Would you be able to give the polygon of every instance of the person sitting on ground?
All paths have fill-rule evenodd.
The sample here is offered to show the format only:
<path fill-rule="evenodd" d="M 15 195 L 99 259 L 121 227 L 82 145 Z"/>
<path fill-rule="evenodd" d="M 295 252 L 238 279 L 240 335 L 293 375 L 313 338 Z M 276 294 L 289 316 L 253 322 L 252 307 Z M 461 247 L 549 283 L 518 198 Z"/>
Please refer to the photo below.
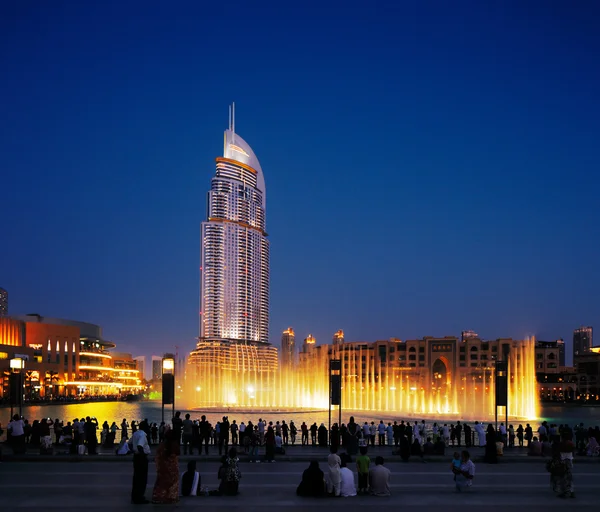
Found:
<path fill-rule="evenodd" d="M 533 441 L 529 443 L 528 450 L 528 455 L 531 456 L 541 456 L 542 454 L 542 445 L 538 440 L 537 436 L 533 437 Z"/>
<path fill-rule="evenodd" d="M 224 495 L 238 495 L 239 481 L 241 478 L 241 473 L 238 466 L 239 460 L 236 449 L 233 446 L 229 451 L 228 455 L 219 471 L 219 475 L 221 482 L 218 490 Z"/>
<path fill-rule="evenodd" d="M 411 452 L 410 450 L 411 455 L 419 456 L 422 457 L 422 450 L 421 445 L 418 439 L 419 438 L 415 438 L 411 446 Z"/>
<path fill-rule="evenodd" d="M 356 491 L 353 472 L 347 467 L 348 457 L 345 453 L 340 456 L 341 462 L 340 476 L 341 478 L 341 490 L 340 495 L 343 497 L 347 497 L 356 496 L 357 492 Z"/>
<path fill-rule="evenodd" d="M 431 437 L 427 437 L 426 443 L 425 444 L 423 448 L 424 454 L 425 455 L 433 455 L 434 453 L 434 445 L 431 440 Z"/>
<path fill-rule="evenodd" d="M 542 455 L 545 457 L 551 457 L 552 455 L 552 445 L 550 441 L 548 436 L 544 436 L 541 440 L 542 448 Z"/>
<path fill-rule="evenodd" d="M 340 496 L 341 482 L 340 467 L 341 469 L 341 460 L 337 453 L 337 449 L 335 446 L 331 446 L 330 451 L 328 458 L 329 476 L 329 480 L 328 491 L 335 496 Z"/>
<path fill-rule="evenodd" d="M 371 494 L 375 496 L 391 496 L 390 486 L 389 488 L 391 474 L 390 470 L 384 466 L 384 458 L 378 455 L 375 460 L 375 467 L 370 470 L 369 477 Z"/>
<path fill-rule="evenodd" d="M 309 466 L 303 473 L 301 482 L 297 489 L 296 493 L 298 496 L 317 497 L 325 496 L 325 490 L 324 473 L 319 467 L 318 461 L 315 460 L 311 461 Z"/>
<path fill-rule="evenodd" d="M 127 436 L 124 437 L 122 437 L 120 442 L 116 450 L 116 454 L 119 455 L 126 455 L 132 452 L 131 451 L 129 444 L 129 440 Z"/>
<path fill-rule="evenodd" d="M 598 443 L 595 437 L 591 436 L 590 436 L 587 444 L 585 448 L 585 452 L 586 456 L 596 456 L 600 453 L 600 448 Z"/>
<path fill-rule="evenodd" d="M 196 496 L 201 495 L 201 480 L 200 475 L 198 471 L 196 471 L 196 461 L 192 460 L 188 462 L 187 471 L 182 475 L 181 486 L 181 490 L 182 496 Z"/>
<path fill-rule="evenodd" d="M 445 455 L 445 450 L 446 446 L 441 436 L 440 436 L 434 444 L 434 454 L 437 455 Z"/>

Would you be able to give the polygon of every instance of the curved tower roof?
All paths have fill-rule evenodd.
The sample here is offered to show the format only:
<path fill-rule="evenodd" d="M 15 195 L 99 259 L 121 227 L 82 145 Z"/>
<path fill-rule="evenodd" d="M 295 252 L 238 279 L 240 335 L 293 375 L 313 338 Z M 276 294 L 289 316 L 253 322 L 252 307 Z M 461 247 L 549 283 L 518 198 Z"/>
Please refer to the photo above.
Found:
<path fill-rule="evenodd" d="M 260 163 L 254 152 L 248 143 L 241 137 L 235 133 L 235 111 L 233 106 L 230 118 L 230 125 L 229 129 L 225 130 L 224 137 L 224 148 L 223 157 L 231 159 L 252 167 L 257 172 L 257 187 L 262 193 L 262 205 L 264 209 L 266 205 L 266 192 L 264 176 Z"/>

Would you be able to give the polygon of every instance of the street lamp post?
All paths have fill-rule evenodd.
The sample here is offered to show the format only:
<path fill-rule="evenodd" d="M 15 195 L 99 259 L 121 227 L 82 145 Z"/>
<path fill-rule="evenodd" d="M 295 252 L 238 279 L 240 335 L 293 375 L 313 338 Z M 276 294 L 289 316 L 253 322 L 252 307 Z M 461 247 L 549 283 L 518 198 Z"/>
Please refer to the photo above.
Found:
<path fill-rule="evenodd" d="M 168 355 L 165 355 L 162 360 L 162 420 L 164 423 L 164 405 L 172 405 L 172 411 L 173 417 L 175 410 L 175 361 L 173 357 Z"/>
<path fill-rule="evenodd" d="M 23 375 L 22 371 L 25 366 L 25 362 L 23 358 L 17 357 L 10 360 L 10 365 L 11 373 L 9 377 L 10 393 L 10 404 L 11 410 L 10 414 L 12 419 L 13 413 L 13 407 L 18 405 L 19 411 L 19 416 L 22 417 L 23 387 Z"/>

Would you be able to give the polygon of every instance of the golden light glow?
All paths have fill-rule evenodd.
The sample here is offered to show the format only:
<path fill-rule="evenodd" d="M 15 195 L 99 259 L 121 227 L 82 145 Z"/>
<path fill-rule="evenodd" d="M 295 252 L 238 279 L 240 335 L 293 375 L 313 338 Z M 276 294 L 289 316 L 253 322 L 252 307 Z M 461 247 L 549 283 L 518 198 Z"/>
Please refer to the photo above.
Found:
<path fill-rule="evenodd" d="M 116 382 L 112 382 L 90 381 L 70 381 L 64 383 L 64 385 L 87 386 L 93 386 L 112 387 L 116 387 L 121 388 L 124 384 Z M 132 386 L 127 386 L 130 387 Z"/>
<path fill-rule="evenodd" d="M 88 370 L 107 371 L 115 371 L 115 369 L 107 366 L 87 365 L 80 365 L 79 368 L 81 370 Z"/>
<path fill-rule="evenodd" d="M 173 371 L 174 369 L 174 360 L 169 358 L 167 359 L 163 359 L 162 364 L 163 372 L 166 371 Z"/>
<path fill-rule="evenodd" d="M 435 417 L 446 416 L 483 420 L 494 418 L 495 391 L 494 369 L 490 364 L 478 362 L 477 367 L 453 365 L 441 354 L 432 358 L 428 367 L 412 367 L 392 356 L 399 353 L 394 342 L 395 352 L 383 360 L 377 357 L 380 345 L 373 343 L 347 343 L 317 346 L 315 338 L 309 335 L 306 340 L 306 352 L 301 352 L 298 366 L 283 371 L 266 370 L 241 358 L 239 366 L 226 366 L 220 359 L 191 361 L 188 373 L 197 364 L 197 378 L 202 380 L 202 393 L 192 393 L 200 380 L 190 382 L 188 401 L 190 406 L 233 406 L 257 408 L 327 408 L 329 392 L 328 366 L 330 357 L 342 359 L 342 402 L 344 410 L 367 411 L 385 411 Z M 508 361 L 508 385 L 509 407 L 508 414 L 511 418 L 536 419 L 539 413 L 539 401 L 535 371 L 535 339 L 521 340 L 504 340 L 500 343 L 511 343 Z M 385 349 L 391 349 L 391 342 Z"/>
<path fill-rule="evenodd" d="M 102 353 L 90 352 L 84 351 L 80 351 L 79 354 L 83 356 L 99 357 L 102 358 L 112 359 L 112 356 L 108 354 Z"/>
<path fill-rule="evenodd" d="M 221 162 L 223 163 L 232 164 L 232 165 L 240 167 L 249 171 L 257 175 L 257 171 L 250 166 L 236 160 L 230 159 L 223 157 L 217 157 L 216 160 L 217 163 Z"/>

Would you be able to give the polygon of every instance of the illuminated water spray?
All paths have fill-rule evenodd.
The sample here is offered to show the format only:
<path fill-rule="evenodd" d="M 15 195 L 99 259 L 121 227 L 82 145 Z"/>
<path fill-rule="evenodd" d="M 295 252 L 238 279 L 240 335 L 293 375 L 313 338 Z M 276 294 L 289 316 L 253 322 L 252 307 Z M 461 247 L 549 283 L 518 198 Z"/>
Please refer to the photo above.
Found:
<path fill-rule="evenodd" d="M 324 409 L 328 407 L 328 361 L 332 358 L 342 359 L 342 403 L 345 410 L 395 412 L 405 415 L 430 416 L 454 416 L 466 419 L 494 417 L 494 360 L 484 360 L 482 355 L 471 350 L 474 345 L 466 344 L 457 340 L 457 347 L 464 346 L 468 349 L 453 356 L 436 352 L 434 348 L 448 344 L 425 339 L 431 352 L 428 367 L 409 366 L 411 362 L 409 348 L 403 362 L 398 355 L 401 342 L 393 344 L 395 357 L 377 358 L 378 345 L 363 343 L 343 343 L 336 346 L 330 345 L 312 346 L 295 365 L 279 366 L 268 364 L 272 354 L 253 348 L 246 354 L 237 346 L 233 356 L 217 349 L 200 357 L 191 357 L 186 374 L 186 405 L 190 407 L 234 407 L 254 409 Z M 515 418 L 538 418 L 539 405 L 535 373 L 535 339 L 527 339 L 522 341 L 508 340 L 480 342 L 480 346 L 508 344 L 509 416 Z"/>

